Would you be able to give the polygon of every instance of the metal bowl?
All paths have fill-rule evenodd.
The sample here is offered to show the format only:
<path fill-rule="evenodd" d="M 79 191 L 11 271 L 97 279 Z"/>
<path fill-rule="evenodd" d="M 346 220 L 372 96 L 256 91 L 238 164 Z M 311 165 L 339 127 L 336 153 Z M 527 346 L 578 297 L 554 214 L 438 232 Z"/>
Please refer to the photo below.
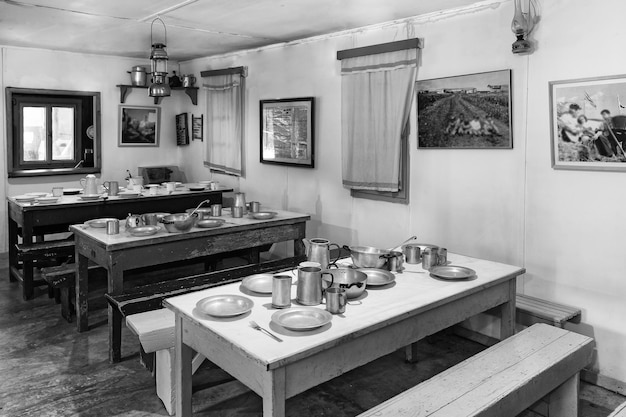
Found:
<path fill-rule="evenodd" d="M 350 251 L 351 256 L 354 266 L 358 268 L 382 268 L 386 261 L 385 255 L 389 254 L 390 250 L 364 246 L 344 246 L 344 248 Z"/>
<path fill-rule="evenodd" d="M 262 211 L 264 212 L 256 212 L 250 213 L 250 216 L 255 219 L 260 220 L 266 220 L 274 218 L 277 214 L 276 212 L 266 211 Z"/>
<path fill-rule="evenodd" d="M 346 291 L 347 298 L 351 299 L 359 297 L 365 290 L 368 276 L 363 272 L 350 268 L 339 268 L 337 269 L 326 269 L 322 275 L 322 285 L 324 289 L 329 287 L 344 288 Z"/>
<path fill-rule="evenodd" d="M 170 233 L 177 233 L 186 232 L 190 230 L 193 226 L 197 218 L 197 213 L 195 213 L 191 216 L 185 213 L 177 213 L 169 215 L 163 217 L 160 221 L 164 226 L 166 230 Z"/>

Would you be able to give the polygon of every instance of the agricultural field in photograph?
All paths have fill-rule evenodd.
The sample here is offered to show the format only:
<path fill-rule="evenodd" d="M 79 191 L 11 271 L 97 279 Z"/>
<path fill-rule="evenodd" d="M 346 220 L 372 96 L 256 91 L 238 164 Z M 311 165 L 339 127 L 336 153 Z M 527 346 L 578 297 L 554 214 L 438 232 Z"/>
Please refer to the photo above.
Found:
<path fill-rule="evenodd" d="M 495 91 L 493 92 L 476 92 L 472 93 L 460 92 L 446 92 L 442 93 L 430 92 L 418 92 L 418 138 L 420 147 L 473 148 L 510 148 L 509 96 L 507 91 Z M 474 129 L 456 129 L 452 128 L 456 120 L 457 126 L 459 119 L 469 121 L 474 119 L 474 126 L 481 126 Z M 490 119 L 493 127 L 485 128 Z"/>

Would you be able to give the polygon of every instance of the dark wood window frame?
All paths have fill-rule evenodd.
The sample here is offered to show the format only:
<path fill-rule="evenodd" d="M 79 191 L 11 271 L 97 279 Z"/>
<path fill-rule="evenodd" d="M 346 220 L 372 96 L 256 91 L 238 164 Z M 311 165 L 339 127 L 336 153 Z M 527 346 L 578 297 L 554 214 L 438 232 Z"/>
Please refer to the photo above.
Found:
<path fill-rule="evenodd" d="M 99 173 L 101 169 L 100 118 L 100 92 L 92 92 L 18 88 L 6 87 L 7 153 L 7 165 L 8 177 L 23 177 L 76 174 Z M 73 107 L 75 111 L 74 142 L 74 151 L 72 160 L 51 160 L 50 150 L 52 146 L 48 146 L 48 156 L 46 161 L 23 161 L 23 123 L 22 108 L 27 107 L 43 107 L 50 109 L 55 106 L 68 107 Z M 92 140 L 86 132 L 88 125 L 94 126 L 90 129 Z M 49 123 L 51 117 L 47 116 Z"/>

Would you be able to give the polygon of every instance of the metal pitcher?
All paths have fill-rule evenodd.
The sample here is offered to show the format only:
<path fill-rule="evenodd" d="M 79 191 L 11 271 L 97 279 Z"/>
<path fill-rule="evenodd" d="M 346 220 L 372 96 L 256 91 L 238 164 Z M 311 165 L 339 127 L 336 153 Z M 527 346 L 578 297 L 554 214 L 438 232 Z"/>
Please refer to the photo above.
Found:
<path fill-rule="evenodd" d="M 329 240 L 321 238 L 314 238 L 310 239 L 304 239 L 303 241 L 308 244 L 306 253 L 308 261 L 317 262 L 325 269 L 330 265 L 335 263 L 339 258 L 340 254 L 339 253 L 341 249 L 339 245 L 330 242 Z M 330 257 L 330 246 L 336 246 L 338 250 L 338 254 L 336 259 L 331 262 Z"/>
<path fill-rule="evenodd" d="M 80 182 L 81 186 L 83 186 L 83 194 L 87 195 L 91 195 L 98 194 L 96 178 L 94 174 L 88 174 L 86 177 L 81 179 Z"/>
<path fill-rule="evenodd" d="M 243 209 L 243 214 L 247 213 L 246 201 L 245 197 L 245 193 L 241 192 L 238 192 L 234 194 L 234 198 L 233 207 L 242 207 Z"/>
<path fill-rule="evenodd" d="M 326 274 L 331 276 L 331 284 L 333 276 L 326 272 L 322 272 L 322 269 L 317 267 L 300 267 L 298 270 L 297 293 L 296 301 L 300 304 L 309 306 L 318 305 L 322 303 L 323 290 L 322 285 L 322 275 Z"/>

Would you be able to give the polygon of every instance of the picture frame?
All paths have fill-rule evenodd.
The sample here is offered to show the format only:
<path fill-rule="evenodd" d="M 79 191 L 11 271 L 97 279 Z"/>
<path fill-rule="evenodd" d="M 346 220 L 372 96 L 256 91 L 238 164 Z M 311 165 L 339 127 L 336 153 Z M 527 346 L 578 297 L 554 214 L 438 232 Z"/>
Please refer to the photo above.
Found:
<path fill-rule="evenodd" d="M 418 148 L 427 149 L 513 149 L 511 85 L 511 69 L 500 70 L 425 80 L 421 80 L 416 82 L 418 117 Z"/>
<path fill-rule="evenodd" d="M 574 170 L 626 171 L 626 98 L 626 75 L 611 76 L 555 81 L 549 82 L 551 159 L 553 169 Z"/>
<path fill-rule="evenodd" d="M 176 135 L 176 142 L 178 146 L 186 145 L 190 144 L 189 143 L 188 120 L 187 113 L 186 112 L 176 115 L 175 121 Z"/>
<path fill-rule="evenodd" d="M 155 106 L 141 106 L 119 105 L 118 147 L 159 147 L 160 122 L 160 108 Z"/>
<path fill-rule="evenodd" d="M 310 168 L 314 168 L 315 145 L 314 136 L 315 97 L 302 97 L 298 98 L 267 100 L 260 100 L 260 163 L 274 164 Z"/>
<path fill-rule="evenodd" d="M 197 117 L 192 114 L 192 140 L 198 140 L 203 141 L 203 114 L 198 117 Z"/>

